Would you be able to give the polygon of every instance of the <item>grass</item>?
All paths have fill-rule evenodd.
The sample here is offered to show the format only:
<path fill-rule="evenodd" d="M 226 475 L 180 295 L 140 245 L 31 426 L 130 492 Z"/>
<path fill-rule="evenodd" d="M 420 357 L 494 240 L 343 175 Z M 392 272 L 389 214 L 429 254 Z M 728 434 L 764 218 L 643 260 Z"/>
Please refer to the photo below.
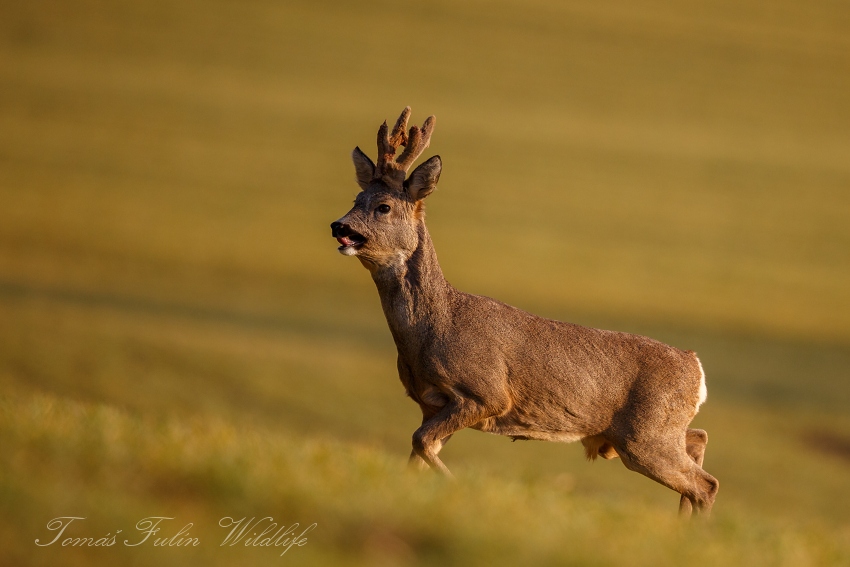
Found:
<path fill-rule="evenodd" d="M 850 341 L 850 160 L 848 9 L 825 2 L 711 2 L 698 7 L 659 2 L 480 3 L 188 2 L 4 3 L 0 29 L 0 431 L 0 563 L 14 565 L 118 563 L 197 564 L 288 561 L 300 564 L 619 564 L 840 565 L 850 561 L 847 478 Z M 721 480 L 713 522 L 682 527 L 675 520 L 676 495 L 613 462 L 585 463 L 578 446 L 515 442 L 470 431 L 460 432 L 443 452 L 459 483 L 403 471 L 418 414 L 395 377 L 395 354 L 373 286 L 362 267 L 337 255 L 327 225 L 346 211 L 356 188 L 347 154 L 355 144 L 374 154 L 374 128 L 410 103 L 416 121 L 435 113 L 439 122 L 431 149 L 445 161 L 440 190 L 428 199 L 429 225 L 447 278 L 463 290 L 491 295 L 543 315 L 595 326 L 643 333 L 700 353 L 708 375 L 709 399 L 694 424 L 710 432 L 706 468 Z M 88 516 L 80 530 L 102 535 L 158 513 L 191 523 L 204 544 L 193 549 L 37 549 L 47 521 L 59 515 Z M 281 558 L 272 550 L 219 547 L 218 518 L 240 514 L 319 524 L 308 543 Z"/>
<path fill-rule="evenodd" d="M 273 549 L 219 547 L 228 531 L 217 527 L 220 517 L 252 516 L 258 508 L 284 522 L 317 522 L 305 548 L 293 548 L 287 559 L 301 563 L 444 564 L 538 563 L 613 564 L 628 556 L 634 565 L 678 565 L 685 561 L 755 565 L 829 565 L 847 561 L 848 532 L 833 525 L 769 520 L 732 505 L 711 524 L 681 524 L 670 511 L 646 503 L 600 499 L 575 493 L 573 484 L 561 477 L 531 481 L 507 480 L 473 468 L 458 484 L 405 472 L 398 460 L 377 449 L 328 439 L 295 437 L 260 428 L 237 427 L 220 420 L 137 418 L 107 406 L 75 403 L 44 395 L 12 396 L 4 398 L 0 420 L 3 438 L 14 447 L 2 476 L 7 551 L 11 563 L 84 565 L 86 561 L 140 561 L 144 562 L 226 564 L 240 556 L 256 564 L 270 564 L 281 559 Z M 167 535 L 191 520 L 194 525 L 191 534 L 202 542 L 198 547 L 169 549 L 116 547 L 104 549 L 62 548 L 26 549 L 14 542 L 38 534 L 53 537 L 33 515 L 8 521 L 21 499 L 58 515 L 72 502 L 84 519 L 68 528 L 71 537 L 111 534 L 122 525 L 130 543 L 142 539 L 131 527 L 151 512 L 151 497 L 167 505 L 174 523 Z M 52 489 L 32 491 L 33 481 Z M 79 493 L 71 494 L 65 489 L 71 482 Z"/>

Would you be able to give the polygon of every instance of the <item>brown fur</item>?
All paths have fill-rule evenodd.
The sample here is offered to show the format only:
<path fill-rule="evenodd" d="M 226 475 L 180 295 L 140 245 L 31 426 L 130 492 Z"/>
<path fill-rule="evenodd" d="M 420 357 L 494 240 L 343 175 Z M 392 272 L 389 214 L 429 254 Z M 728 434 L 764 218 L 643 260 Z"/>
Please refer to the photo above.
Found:
<path fill-rule="evenodd" d="M 425 224 L 421 200 L 435 189 L 442 167 L 438 155 L 419 165 L 405 181 L 406 170 L 426 146 L 435 122 L 431 116 L 421 131 L 414 127 L 403 137 L 410 108 L 406 108 L 389 137 L 385 122 L 379 131 L 379 166 L 375 165 L 357 148 L 352 155 L 361 189 L 353 208 L 331 227 L 343 254 L 356 256 L 372 275 L 398 352 L 398 375 L 409 396 L 420 405 L 424 420 L 413 436 L 411 463 L 451 474 L 437 454 L 453 433 L 467 427 L 514 438 L 571 442 L 582 439 L 588 459 L 620 457 L 627 468 L 641 473 L 681 494 L 680 513 L 690 515 L 692 509 L 707 513 L 714 502 L 719 482 L 701 468 L 706 439 L 705 432 L 687 428 L 699 407 L 702 372 L 696 355 L 642 336 L 596 329 L 542 318 L 490 298 L 460 292 L 445 280 Z M 412 143 L 399 160 L 392 161 L 397 146 Z M 347 238 L 363 238 L 352 246 Z"/>
<path fill-rule="evenodd" d="M 585 455 L 588 460 L 593 461 L 599 456 L 607 460 L 613 459 L 619 456 L 613 446 L 601 435 L 595 435 L 580 439 L 585 449 Z"/>
<path fill-rule="evenodd" d="M 414 210 L 414 217 L 416 221 L 424 222 L 425 218 L 425 209 L 424 204 L 421 200 L 417 201 Z"/>

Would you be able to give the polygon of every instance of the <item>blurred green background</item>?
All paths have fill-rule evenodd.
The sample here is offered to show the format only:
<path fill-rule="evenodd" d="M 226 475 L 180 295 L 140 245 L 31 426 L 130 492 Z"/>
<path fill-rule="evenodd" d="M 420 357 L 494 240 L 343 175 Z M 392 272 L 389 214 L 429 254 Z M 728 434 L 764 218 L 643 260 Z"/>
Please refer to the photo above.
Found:
<path fill-rule="evenodd" d="M 850 85 L 850 9 L 844 2 L 478 1 L 464 2 L 138 1 L 0 2 L 0 563 L 6 565 L 232 565 L 480 565 L 505 564 L 636 565 L 850 565 Z M 681 525 L 675 518 L 678 496 L 614 462 L 585 463 L 580 445 L 518 443 L 468 430 L 456 435 L 443 454 L 459 483 L 405 470 L 411 435 L 421 418 L 396 377 L 394 349 L 372 281 L 357 261 L 339 256 L 327 225 L 346 211 L 357 190 L 348 152 L 357 144 L 373 157 L 376 127 L 411 104 L 415 124 L 434 113 L 439 120 L 428 154 L 442 154 L 444 166 L 440 189 L 428 199 L 428 223 L 446 276 L 457 288 L 498 298 L 544 316 L 645 334 L 701 354 L 710 394 L 694 424 L 710 432 L 705 467 L 722 482 L 712 522 Z M 50 518 L 86 516 L 68 531 L 74 537 L 101 537 L 153 515 L 174 517 L 162 536 L 192 521 L 198 548 L 38 548 Z M 220 517 L 268 516 L 284 523 L 318 524 L 305 545 L 280 557 L 275 549 L 221 547 Z"/>

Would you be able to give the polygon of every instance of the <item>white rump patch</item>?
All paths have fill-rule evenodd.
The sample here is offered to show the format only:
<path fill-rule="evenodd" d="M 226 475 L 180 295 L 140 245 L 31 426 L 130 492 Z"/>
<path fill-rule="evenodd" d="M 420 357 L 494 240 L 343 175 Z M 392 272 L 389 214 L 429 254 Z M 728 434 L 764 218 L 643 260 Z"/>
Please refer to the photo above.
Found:
<path fill-rule="evenodd" d="M 705 401 L 707 397 L 707 389 L 705 379 L 705 374 L 699 358 L 695 356 L 699 366 L 700 376 L 699 398 L 696 407 L 696 411 L 698 412 L 700 407 Z"/>

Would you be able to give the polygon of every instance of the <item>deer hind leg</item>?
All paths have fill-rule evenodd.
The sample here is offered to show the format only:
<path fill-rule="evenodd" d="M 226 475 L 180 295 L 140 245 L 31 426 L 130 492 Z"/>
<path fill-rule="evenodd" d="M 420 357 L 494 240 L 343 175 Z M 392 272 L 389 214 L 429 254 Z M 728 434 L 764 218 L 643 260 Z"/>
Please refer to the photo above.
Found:
<path fill-rule="evenodd" d="M 718 480 L 705 471 L 697 462 L 697 458 L 701 458 L 704 451 L 704 444 L 691 454 L 681 442 L 664 444 L 648 443 L 619 453 L 626 467 L 640 473 L 681 494 L 679 512 L 682 517 L 689 517 L 695 509 L 701 515 L 709 515 L 719 488 Z M 697 438 L 700 434 L 693 434 Z"/>
<path fill-rule="evenodd" d="M 704 430 L 696 429 L 687 429 L 685 438 L 686 442 L 686 451 L 696 464 L 702 467 L 704 460 L 704 455 L 708 436 Z M 679 512 L 681 516 L 690 516 L 693 509 L 693 504 L 685 495 L 681 495 L 680 501 Z"/>
<path fill-rule="evenodd" d="M 689 456 L 701 467 L 702 467 L 704 459 L 704 455 L 708 437 L 706 431 L 699 429 L 687 429 L 686 434 L 686 450 Z"/>
<path fill-rule="evenodd" d="M 414 455 L 435 470 L 447 476 L 452 477 L 451 472 L 439 458 L 438 454 L 442 447 L 451 435 L 460 430 L 473 425 L 488 417 L 488 413 L 480 406 L 470 401 L 464 400 L 450 402 L 433 416 L 424 420 L 422 425 L 414 432 L 412 441 L 413 449 L 411 460 L 415 465 Z"/>

